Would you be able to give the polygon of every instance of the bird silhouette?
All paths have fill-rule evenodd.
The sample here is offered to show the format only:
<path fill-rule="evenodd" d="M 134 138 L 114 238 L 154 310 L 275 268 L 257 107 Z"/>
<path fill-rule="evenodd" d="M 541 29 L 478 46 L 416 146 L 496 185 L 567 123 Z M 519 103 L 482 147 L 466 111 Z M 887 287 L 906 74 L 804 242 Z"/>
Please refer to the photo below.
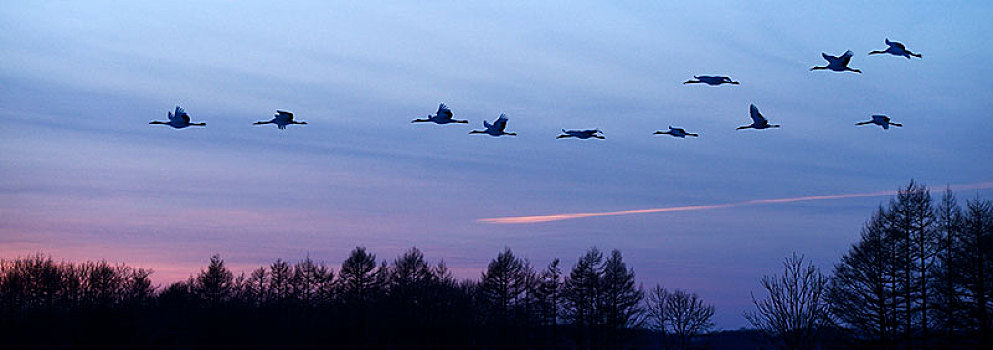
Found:
<path fill-rule="evenodd" d="M 685 138 L 687 136 L 691 136 L 696 137 L 700 135 L 693 133 L 687 133 L 684 129 L 680 128 L 675 128 L 669 125 L 669 131 L 656 131 L 653 135 L 666 134 L 675 137 L 681 138 Z"/>
<path fill-rule="evenodd" d="M 506 124 L 507 126 L 508 119 L 505 114 L 501 114 L 496 121 L 492 124 L 484 120 L 483 123 L 485 130 L 473 130 L 468 133 L 471 134 L 488 134 L 495 137 L 499 136 L 504 135 L 516 136 L 518 134 L 511 132 L 505 132 Z"/>
<path fill-rule="evenodd" d="M 580 139 L 587 139 L 591 138 L 604 139 L 606 138 L 602 135 L 602 131 L 598 129 L 578 130 L 568 130 L 562 129 L 562 135 L 557 136 L 557 139 L 574 137 Z"/>
<path fill-rule="evenodd" d="M 729 77 L 723 76 L 694 76 L 694 80 L 688 80 L 682 84 L 704 83 L 713 86 L 715 86 L 727 83 L 737 85 L 741 83 L 734 81 Z"/>
<path fill-rule="evenodd" d="M 268 121 L 259 121 L 254 123 L 253 125 L 272 124 L 276 124 L 279 130 L 286 129 L 286 126 L 292 124 L 301 124 L 305 125 L 308 123 L 304 121 L 296 121 L 292 118 L 294 118 L 293 113 L 281 110 L 277 110 L 277 114 L 274 114 L 274 118 Z"/>
<path fill-rule="evenodd" d="M 905 45 L 899 42 L 889 41 L 887 37 L 884 42 L 889 46 L 886 50 L 870 51 L 869 55 L 879 54 L 883 54 L 887 53 L 893 55 L 906 57 L 908 60 L 912 56 L 919 58 L 923 57 L 921 54 L 912 52 L 906 49 Z"/>
<path fill-rule="evenodd" d="M 827 66 L 817 66 L 810 68 L 810 71 L 827 69 L 838 72 L 850 71 L 862 74 L 861 70 L 848 67 L 849 64 L 853 55 L 853 51 L 849 50 L 839 57 L 832 56 L 822 52 L 822 57 L 829 62 Z"/>
<path fill-rule="evenodd" d="M 876 124 L 880 126 L 884 129 L 888 130 L 890 125 L 896 126 L 898 127 L 902 127 L 902 124 L 891 122 L 891 120 L 888 116 L 882 115 L 871 115 L 872 120 L 856 123 L 856 125 Z"/>
<path fill-rule="evenodd" d="M 190 123 L 190 118 L 183 108 L 177 105 L 175 109 L 175 113 L 171 112 L 167 112 L 169 121 L 168 122 L 158 121 L 152 121 L 148 124 L 156 124 L 167 125 L 172 127 L 176 129 L 180 129 L 185 128 L 191 126 L 206 126 L 206 123 L 203 122 L 199 123 Z"/>
<path fill-rule="evenodd" d="M 441 103 L 436 114 L 437 115 L 428 115 L 426 119 L 415 119 L 411 121 L 411 123 L 422 122 L 433 122 L 437 124 L 462 123 L 468 123 L 468 120 L 459 120 L 453 119 L 453 114 L 451 110 L 443 103 Z"/>
<path fill-rule="evenodd" d="M 757 107 L 753 103 L 750 106 L 750 116 L 753 121 L 753 124 L 738 127 L 737 130 L 745 129 L 749 128 L 758 129 L 777 128 L 781 125 L 770 125 L 768 121 L 759 111 Z"/>

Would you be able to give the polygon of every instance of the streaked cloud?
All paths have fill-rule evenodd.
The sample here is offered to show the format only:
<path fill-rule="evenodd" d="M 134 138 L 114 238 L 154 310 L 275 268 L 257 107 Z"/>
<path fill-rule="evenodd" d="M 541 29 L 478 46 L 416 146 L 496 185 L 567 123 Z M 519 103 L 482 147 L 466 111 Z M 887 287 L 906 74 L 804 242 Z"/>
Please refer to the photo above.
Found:
<path fill-rule="evenodd" d="M 805 196 L 785 198 L 752 200 L 739 202 L 710 205 L 698 205 L 616 211 L 580 213 L 573 213 L 546 215 L 489 218 L 484 218 L 476 221 L 493 224 L 524 224 L 556 221 L 592 217 L 628 215 L 673 212 L 708 210 L 751 205 L 788 203 L 808 201 L 871 197 L 891 196 L 898 192 L 897 191 L 882 191 L 862 193 L 827 195 Z M 951 190 L 961 190 L 993 188 L 993 181 L 950 186 Z"/>

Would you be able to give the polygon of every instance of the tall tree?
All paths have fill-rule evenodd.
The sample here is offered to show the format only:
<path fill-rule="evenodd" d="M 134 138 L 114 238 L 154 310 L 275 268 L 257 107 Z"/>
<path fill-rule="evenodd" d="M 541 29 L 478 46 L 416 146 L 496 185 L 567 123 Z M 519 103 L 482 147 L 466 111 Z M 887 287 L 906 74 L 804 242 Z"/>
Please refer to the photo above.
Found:
<path fill-rule="evenodd" d="M 204 301 L 211 305 L 216 305 L 227 301 L 231 294 L 233 286 L 233 274 L 224 265 L 224 261 L 216 254 L 211 257 L 207 270 L 202 270 L 196 278 L 193 287 L 194 293 Z"/>
<path fill-rule="evenodd" d="M 884 210 L 881 206 L 862 228 L 860 241 L 852 246 L 849 251 L 835 267 L 828 291 L 827 296 L 833 314 L 843 323 L 858 333 L 855 339 L 863 339 L 869 348 L 893 348 L 895 339 L 897 324 L 895 305 L 898 301 L 895 286 L 894 264 L 891 252 L 892 243 L 886 235 L 888 221 Z"/>
<path fill-rule="evenodd" d="M 916 331 L 920 331 L 920 341 L 928 343 L 930 322 L 928 317 L 930 292 L 934 285 L 932 281 L 940 245 L 940 238 L 936 229 L 933 202 L 927 187 L 912 180 L 889 203 L 890 239 L 895 241 L 897 265 L 897 284 L 902 296 L 903 305 L 898 305 L 903 329 L 902 334 L 905 348 L 909 349 L 914 347 Z"/>
<path fill-rule="evenodd" d="M 541 273 L 539 277 L 539 283 L 536 296 L 538 300 L 540 326 L 556 326 L 559 316 L 559 310 L 561 306 L 562 272 L 559 266 L 560 260 L 556 258 Z"/>
<path fill-rule="evenodd" d="M 592 247 L 581 257 L 565 279 L 563 287 L 564 315 L 567 321 L 572 324 L 577 331 L 577 343 L 581 349 L 593 349 L 596 338 L 594 333 L 602 324 L 601 319 L 602 311 L 599 306 L 600 296 L 600 286 L 602 273 L 600 264 L 603 260 L 603 255 L 596 247 Z"/>
<path fill-rule="evenodd" d="M 277 305 L 283 305 L 294 300 L 295 296 L 294 284 L 294 276 L 291 267 L 289 263 L 278 258 L 274 263 L 270 265 L 269 272 L 269 283 L 267 289 L 268 302 Z"/>
<path fill-rule="evenodd" d="M 625 329 L 640 327 L 643 311 L 641 304 L 644 294 L 641 288 L 635 285 L 636 281 L 633 269 L 628 268 L 624 262 L 620 250 L 611 250 L 611 256 L 603 263 L 600 287 L 600 308 L 602 312 L 604 327 L 609 348 L 619 348 L 622 342 Z"/>
<path fill-rule="evenodd" d="M 482 273 L 479 289 L 480 299 L 486 312 L 488 321 L 503 327 L 511 320 L 512 311 L 525 296 L 525 286 L 524 263 L 522 259 L 515 257 L 510 248 L 506 248 L 498 256 L 489 263 L 487 270 Z"/>
<path fill-rule="evenodd" d="M 980 350 L 993 348 L 993 335 L 991 331 L 993 319 L 993 265 L 993 201 L 975 199 L 967 201 L 963 223 L 963 239 L 958 248 L 958 257 L 961 261 L 958 280 L 963 282 L 961 298 L 966 310 L 966 318 L 970 328 L 975 331 Z"/>
<path fill-rule="evenodd" d="M 947 344 L 959 338 L 958 334 L 966 330 L 963 321 L 967 318 L 964 314 L 965 307 L 961 301 L 959 288 L 964 281 L 958 280 L 961 276 L 958 255 L 959 247 L 962 241 L 963 213 L 953 192 L 947 188 L 935 210 L 936 222 L 936 227 L 940 240 L 937 269 L 934 274 L 933 319 L 936 328 L 943 330 L 943 342 Z"/>
<path fill-rule="evenodd" d="M 323 264 L 315 263 L 308 255 L 304 260 L 294 265 L 293 270 L 296 294 L 303 305 L 310 306 L 319 305 L 330 301 L 332 294 L 331 288 L 334 274 L 332 270 Z"/>
<path fill-rule="evenodd" d="M 376 283 L 375 273 L 376 265 L 376 258 L 374 254 L 368 253 L 364 247 L 356 247 L 342 264 L 339 274 L 338 284 L 341 296 L 346 304 L 363 304 L 369 301 L 375 291 L 378 287 Z"/>
<path fill-rule="evenodd" d="M 794 253 L 783 262 L 783 274 L 779 276 L 764 276 L 761 283 L 768 294 L 768 299 L 757 300 L 753 293 L 752 298 L 757 310 L 753 312 L 746 312 L 745 316 L 748 321 L 775 342 L 779 348 L 786 350 L 814 349 L 817 345 L 821 331 L 830 323 L 828 305 L 823 297 L 827 279 L 815 265 L 804 261 L 804 257 Z"/>

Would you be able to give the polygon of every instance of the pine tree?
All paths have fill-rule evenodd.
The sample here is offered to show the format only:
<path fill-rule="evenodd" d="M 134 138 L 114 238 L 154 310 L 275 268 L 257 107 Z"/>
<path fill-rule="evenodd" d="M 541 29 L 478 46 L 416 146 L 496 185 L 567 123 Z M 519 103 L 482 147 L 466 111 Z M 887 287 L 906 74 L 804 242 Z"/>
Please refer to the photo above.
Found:
<path fill-rule="evenodd" d="M 515 256 L 509 248 L 505 248 L 498 256 L 489 263 L 486 271 L 482 273 L 479 290 L 481 302 L 486 313 L 488 322 L 504 326 L 511 320 L 512 309 L 524 296 L 525 288 L 523 261 Z"/>
<path fill-rule="evenodd" d="M 378 287 L 375 274 L 376 264 L 376 258 L 374 254 L 367 253 L 365 247 L 356 247 L 342 264 L 339 274 L 338 284 L 341 296 L 346 304 L 363 304 L 368 302 L 375 292 Z"/>
<path fill-rule="evenodd" d="M 643 290 L 635 285 L 635 274 L 633 269 L 629 269 L 623 261 L 620 251 L 615 249 L 601 267 L 602 273 L 599 296 L 604 326 L 609 348 L 617 348 L 621 345 L 624 329 L 640 327 L 643 310 L 640 305 L 643 298 Z"/>
<path fill-rule="evenodd" d="M 596 247 L 592 247 L 581 257 L 565 279 L 563 288 L 564 310 L 565 319 L 577 329 L 577 344 L 582 349 L 590 349 L 595 347 L 596 336 L 594 332 L 602 325 L 602 311 L 600 307 L 600 286 L 602 273 L 600 264 L 603 260 L 603 255 Z"/>
<path fill-rule="evenodd" d="M 216 254 L 211 257 L 207 270 L 202 270 L 196 278 L 193 287 L 194 293 L 209 305 L 217 305 L 227 301 L 231 294 L 233 286 L 233 274 L 224 265 L 224 261 Z"/>

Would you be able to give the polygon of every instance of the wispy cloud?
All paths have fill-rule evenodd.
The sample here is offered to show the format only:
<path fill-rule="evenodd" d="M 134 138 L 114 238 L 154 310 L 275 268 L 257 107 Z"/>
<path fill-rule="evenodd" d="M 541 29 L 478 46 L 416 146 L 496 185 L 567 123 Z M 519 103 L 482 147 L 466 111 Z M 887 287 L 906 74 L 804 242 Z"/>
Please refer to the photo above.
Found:
<path fill-rule="evenodd" d="M 789 203 L 807 201 L 888 196 L 894 195 L 898 192 L 892 190 L 874 192 L 828 195 L 804 196 L 797 197 L 753 200 L 711 205 L 697 205 L 617 211 L 555 214 L 551 215 L 525 216 L 490 218 L 477 219 L 478 222 L 494 224 L 523 224 L 547 222 L 583 218 L 591 217 L 610 216 L 673 212 L 708 210 L 751 205 Z M 993 181 L 949 186 L 951 190 L 964 190 L 993 188 Z"/>

